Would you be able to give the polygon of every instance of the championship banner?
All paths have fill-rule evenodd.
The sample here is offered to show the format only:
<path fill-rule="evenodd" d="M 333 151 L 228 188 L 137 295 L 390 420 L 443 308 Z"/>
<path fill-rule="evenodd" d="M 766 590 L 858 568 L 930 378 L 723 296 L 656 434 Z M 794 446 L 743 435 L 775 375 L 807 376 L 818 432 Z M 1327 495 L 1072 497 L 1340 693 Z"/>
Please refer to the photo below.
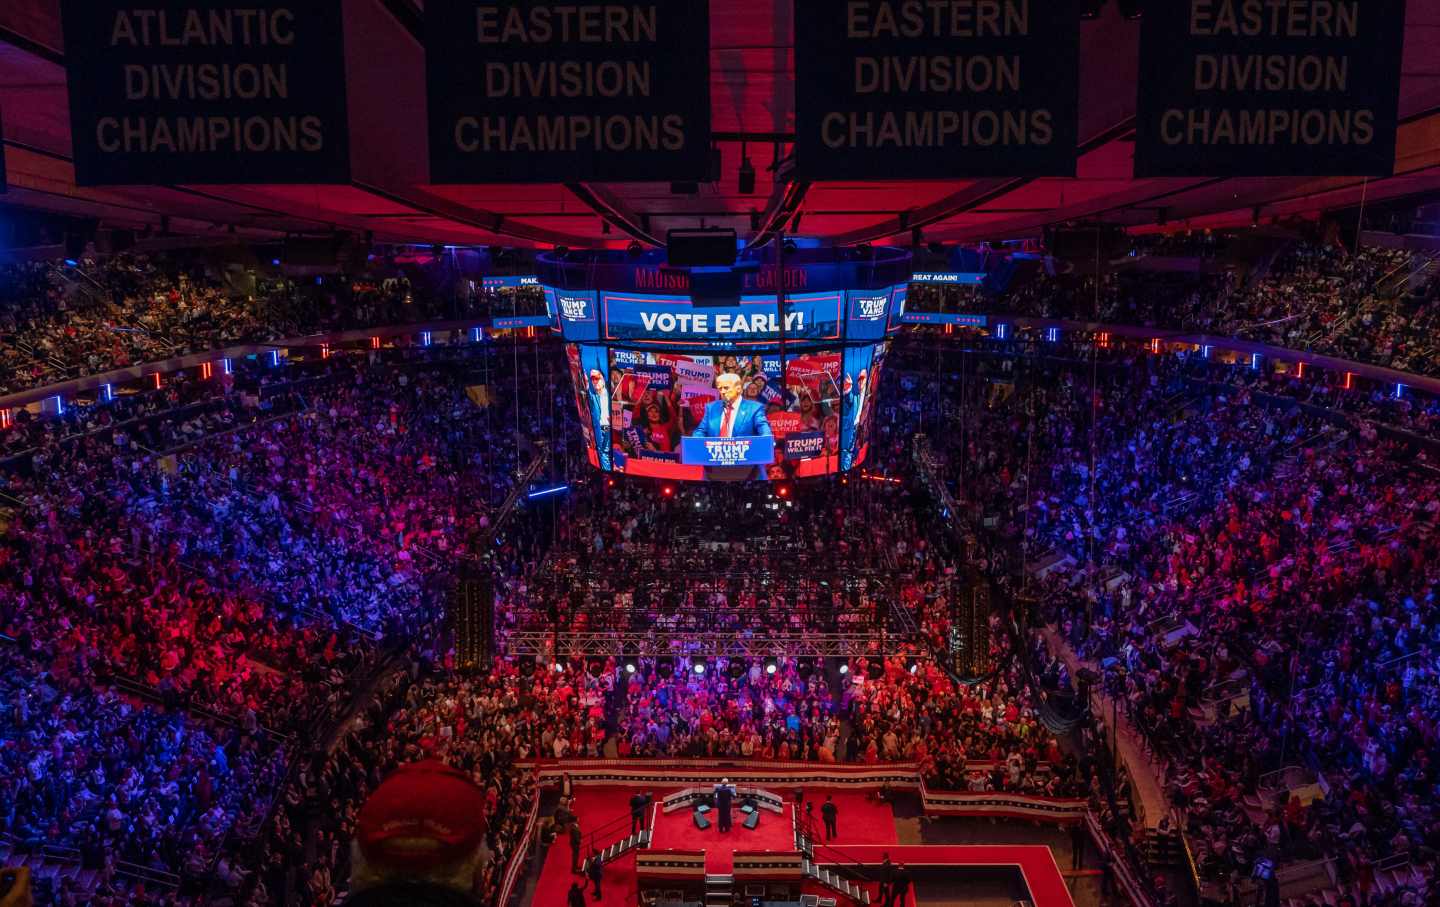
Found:
<path fill-rule="evenodd" d="M 3 111 L 0 111 L 0 194 L 6 193 L 8 186 L 4 147 L 3 142 Z"/>
<path fill-rule="evenodd" d="M 795 0 L 796 114 L 796 171 L 807 180 L 935 179 L 1004 176 L 1075 176 L 1077 151 L 1079 4 L 1073 0 Z"/>
<path fill-rule="evenodd" d="M 680 459 L 681 464 L 714 467 L 747 466 L 768 465 L 774 461 L 774 438 L 770 436 L 728 438 L 686 437 L 681 438 Z"/>
<path fill-rule="evenodd" d="M 510 182 L 671 181 L 704 179 L 710 169 L 709 0 L 669 0 L 638 4 L 578 5 L 560 0 L 427 0 L 425 7 L 431 181 L 439 184 Z"/>
<path fill-rule="evenodd" d="M 1136 177 L 1390 176 L 1394 168 L 1405 8 L 1404 0 L 1164 0 L 1146 3 L 1141 30 L 1135 161 Z"/>
<path fill-rule="evenodd" d="M 237 6 L 181 0 L 153 0 L 140 7 L 123 0 L 61 0 L 76 183 L 80 185 L 345 183 L 350 171 L 341 0 L 253 0 Z"/>
<path fill-rule="evenodd" d="M 778 340 L 780 333 L 780 317 L 774 298 L 763 297 L 747 298 L 738 306 L 694 306 L 688 298 L 646 296 L 606 293 L 601 300 L 604 316 L 603 339 L 678 344 L 692 343 L 712 345 L 718 342 L 760 342 Z M 784 332 L 789 340 L 822 340 L 839 339 L 842 326 L 842 295 L 838 292 L 816 294 L 797 294 L 786 298 Z M 571 321 L 566 321 L 566 338 L 571 340 Z M 565 295 L 560 295 L 563 318 Z"/>

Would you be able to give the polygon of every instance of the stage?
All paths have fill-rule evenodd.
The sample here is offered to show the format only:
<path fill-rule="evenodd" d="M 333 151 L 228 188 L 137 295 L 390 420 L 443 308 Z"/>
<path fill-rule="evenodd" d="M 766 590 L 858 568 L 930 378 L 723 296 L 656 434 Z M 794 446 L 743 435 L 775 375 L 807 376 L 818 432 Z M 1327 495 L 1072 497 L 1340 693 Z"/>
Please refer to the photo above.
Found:
<path fill-rule="evenodd" d="M 895 865 L 906 864 L 918 874 L 947 867 L 994 868 L 1018 871 L 1038 907 L 1074 907 L 1050 848 L 1038 845 L 899 845 L 892 808 L 867 791 L 807 787 L 806 800 L 814 804 L 812 827 L 820 828 L 820 808 L 828 793 L 837 807 L 837 834 L 832 841 L 817 841 L 816 864 L 825 865 L 838 860 L 878 868 L 887 852 Z M 732 830 L 722 834 L 713 812 L 710 829 L 696 828 L 689 807 L 664 814 L 658 807 L 663 798 L 684 786 L 652 789 L 655 800 L 649 815 L 653 825 L 650 853 L 704 851 L 706 874 L 729 875 L 736 853 L 795 853 L 792 822 L 794 813 L 793 789 L 772 788 L 785 798 L 781 813 L 763 810 L 756 830 L 743 829 L 744 814 L 735 809 Z M 636 787 L 615 785 L 576 785 L 573 806 L 583 833 L 591 829 L 618 828 L 615 839 L 629 832 L 629 799 Z M 583 877 L 572 874 L 569 842 L 562 835 L 546 855 L 531 901 L 532 907 L 564 904 L 571 884 Z M 601 899 L 593 899 L 593 885 L 585 881 L 587 901 L 600 907 L 635 907 L 637 886 L 634 850 L 604 866 Z M 805 891 L 824 897 L 836 894 L 817 882 L 805 882 Z M 915 907 L 914 892 L 903 907 Z M 837 907 L 854 907 L 844 897 Z M 878 892 L 870 885 L 872 897 L 878 905 Z"/>

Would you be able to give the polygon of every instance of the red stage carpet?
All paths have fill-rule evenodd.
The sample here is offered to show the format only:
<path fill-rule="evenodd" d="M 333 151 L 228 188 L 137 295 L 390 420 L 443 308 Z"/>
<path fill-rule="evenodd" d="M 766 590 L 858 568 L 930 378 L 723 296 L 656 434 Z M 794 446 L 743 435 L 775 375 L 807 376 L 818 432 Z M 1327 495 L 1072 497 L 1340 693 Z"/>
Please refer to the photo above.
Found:
<path fill-rule="evenodd" d="M 887 851 L 894 863 L 907 863 L 916 867 L 981 865 L 1016 866 L 1022 871 L 1038 907 L 1074 907 L 1049 848 L 1041 846 L 898 845 L 891 807 L 859 792 L 839 791 L 832 793 L 838 812 L 838 834 L 832 843 L 849 860 L 878 866 Z M 735 851 L 792 851 L 790 812 L 794 804 L 787 801 L 784 815 L 763 810 L 759 827 L 752 832 L 741 828 L 738 809 L 731 833 L 720 835 L 717 822 L 704 832 L 694 827 L 689 808 L 658 817 L 651 849 L 706 850 L 708 872 L 729 873 Z M 635 787 L 578 787 L 574 807 L 583 831 L 604 826 L 629 816 L 628 801 Z M 568 839 L 561 837 L 546 856 L 531 907 L 564 907 L 570 885 L 581 878 L 571 874 Z M 601 901 L 591 898 L 593 887 L 586 881 L 586 901 L 599 907 L 634 907 L 636 896 L 635 862 L 633 852 L 604 867 Z M 807 790 L 807 797 L 816 797 L 816 820 L 825 795 L 823 789 Z M 806 884 L 806 890 L 819 894 L 832 894 L 817 884 Z M 671 790 L 654 790 L 657 801 Z M 822 863 L 827 860 L 822 850 L 816 857 Z M 627 820 L 615 837 L 628 830 Z"/>
<path fill-rule="evenodd" d="M 703 830 L 696 827 L 689 808 L 658 817 L 651 846 L 655 850 L 704 850 L 706 854 L 706 869 L 708 873 L 728 874 L 733 868 L 733 852 L 785 852 L 794 850 L 791 820 L 791 805 L 786 803 L 783 815 L 762 809 L 760 823 L 755 830 L 746 830 L 740 825 L 746 816 L 735 809 L 731 832 L 721 834 L 718 829 L 718 818 L 712 813 L 711 828 Z"/>
<path fill-rule="evenodd" d="M 735 851 L 791 851 L 793 847 L 789 798 L 792 791 L 774 791 L 788 798 L 784 815 L 763 810 L 759 828 L 749 832 L 740 826 L 744 816 L 736 810 L 734 827 L 728 835 L 720 835 L 717 822 L 703 832 L 694 826 L 689 809 L 658 817 L 651 849 L 706 850 L 708 872 L 729 873 Z M 838 833 L 833 845 L 892 845 L 897 839 L 891 807 L 864 793 L 840 790 L 831 793 L 838 809 Z M 602 827 L 629 816 L 628 800 L 636 788 L 621 786 L 577 786 L 574 807 L 583 831 Z M 532 907 L 557 907 L 564 904 L 571 882 L 581 878 L 571 874 L 568 841 L 562 837 L 550 850 L 536 888 Z M 591 888 L 587 883 L 587 900 L 602 907 L 634 907 L 636 884 L 633 854 L 622 857 L 605 868 L 601 902 L 589 897 Z M 819 826 L 819 812 L 826 793 L 822 787 L 806 790 L 807 797 L 815 798 L 814 821 Z M 657 802 L 678 787 L 654 791 Z"/>

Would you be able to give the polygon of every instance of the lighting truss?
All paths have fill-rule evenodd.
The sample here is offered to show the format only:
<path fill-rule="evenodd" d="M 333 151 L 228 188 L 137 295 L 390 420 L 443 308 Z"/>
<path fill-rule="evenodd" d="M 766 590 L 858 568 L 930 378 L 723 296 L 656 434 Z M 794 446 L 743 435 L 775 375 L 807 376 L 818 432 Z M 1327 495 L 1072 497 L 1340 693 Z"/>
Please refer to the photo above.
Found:
<path fill-rule="evenodd" d="M 850 658 L 864 656 L 919 655 L 929 650 L 923 646 L 917 646 L 915 633 L 857 634 L 842 633 L 828 634 L 804 633 L 774 634 L 758 637 L 741 633 L 715 633 L 699 636 L 689 632 L 613 633 L 519 631 L 506 633 L 503 650 L 507 656 L 552 656 L 558 653 L 566 658 L 635 656 L 648 658 L 668 656 L 679 658 L 695 656 L 761 658 L 769 656 L 782 657 Z"/>

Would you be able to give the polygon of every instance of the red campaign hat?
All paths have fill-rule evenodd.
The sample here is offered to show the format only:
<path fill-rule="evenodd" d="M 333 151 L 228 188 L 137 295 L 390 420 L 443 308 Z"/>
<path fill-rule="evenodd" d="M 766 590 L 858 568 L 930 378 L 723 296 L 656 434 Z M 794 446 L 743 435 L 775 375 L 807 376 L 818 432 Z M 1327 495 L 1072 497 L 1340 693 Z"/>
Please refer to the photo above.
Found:
<path fill-rule="evenodd" d="M 358 841 L 362 852 L 373 865 L 404 871 L 424 871 L 464 858 L 480 845 L 488 828 L 485 796 L 467 775 L 434 759 L 404 765 L 391 774 L 367 799 L 358 817 Z"/>

